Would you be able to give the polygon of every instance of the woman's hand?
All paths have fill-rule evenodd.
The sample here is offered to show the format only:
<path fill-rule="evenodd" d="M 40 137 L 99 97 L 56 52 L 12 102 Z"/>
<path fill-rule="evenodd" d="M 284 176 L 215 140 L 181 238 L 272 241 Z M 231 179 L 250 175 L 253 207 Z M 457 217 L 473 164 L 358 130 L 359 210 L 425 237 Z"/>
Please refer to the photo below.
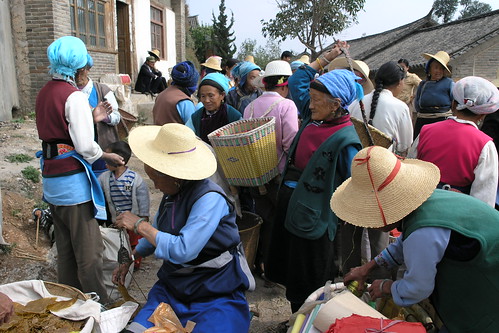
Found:
<path fill-rule="evenodd" d="M 107 118 L 113 112 L 112 107 L 110 103 L 106 101 L 102 101 L 98 103 L 98 105 L 94 108 L 93 113 L 93 117 L 94 123 L 97 123 Z"/>
<path fill-rule="evenodd" d="M 134 227 L 136 222 L 140 219 L 140 217 L 134 214 L 129 211 L 125 211 L 118 215 L 115 223 L 116 227 L 120 228 L 124 228 L 128 230 L 134 231 Z"/>
<path fill-rule="evenodd" d="M 358 289 L 359 291 L 363 291 L 364 287 L 367 277 L 371 270 L 378 266 L 377 265 L 375 261 L 371 259 L 371 261 L 361 266 L 350 269 L 350 273 L 349 271 L 344 277 L 344 281 L 343 281 L 345 286 L 348 286 L 349 283 L 353 281 L 358 281 L 359 285 Z"/>
<path fill-rule="evenodd" d="M 367 289 L 370 295 L 371 300 L 376 300 L 377 298 L 389 296 L 391 295 L 391 287 L 394 281 L 387 279 L 383 280 L 375 280 L 368 289 Z"/>
<path fill-rule="evenodd" d="M 124 161 L 123 157 L 115 153 L 111 153 L 103 152 L 102 156 L 101 157 L 107 164 L 115 167 L 117 166 L 121 166 L 125 164 Z"/>
<path fill-rule="evenodd" d="M 349 45 L 346 41 L 342 41 L 338 40 L 333 46 L 333 48 L 323 53 L 320 57 L 323 57 L 328 63 L 335 59 L 337 57 L 343 52 L 342 49 L 349 49 Z"/>
<path fill-rule="evenodd" d="M 5 294 L 0 292 L 0 325 L 7 323 L 10 319 L 14 312 L 14 305 L 12 300 Z"/>
<path fill-rule="evenodd" d="M 130 266 L 134 261 L 133 260 L 129 263 L 121 264 L 114 269 L 112 276 L 112 282 L 116 285 L 124 285 L 126 276 L 128 274 Z"/>

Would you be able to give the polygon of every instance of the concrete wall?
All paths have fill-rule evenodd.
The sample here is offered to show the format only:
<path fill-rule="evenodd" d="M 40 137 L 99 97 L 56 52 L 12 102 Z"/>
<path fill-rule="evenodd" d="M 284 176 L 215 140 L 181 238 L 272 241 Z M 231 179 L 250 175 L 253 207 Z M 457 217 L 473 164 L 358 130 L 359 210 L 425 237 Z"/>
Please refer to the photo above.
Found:
<path fill-rule="evenodd" d="M 7 121 L 12 119 L 12 107 L 20 107 L 19 100 L 19 96 L 17 79 L 17 75 L 15 69 L 15 59 L 13 47 L 14 47 L 13 42 L 11 26 L 10 8 L 8 0 L 0 0 L 0 59 L 3 59 L 0 62 L 0 82 L 2 82 L 2 87 L 0 90 L 0 121 Z"/>

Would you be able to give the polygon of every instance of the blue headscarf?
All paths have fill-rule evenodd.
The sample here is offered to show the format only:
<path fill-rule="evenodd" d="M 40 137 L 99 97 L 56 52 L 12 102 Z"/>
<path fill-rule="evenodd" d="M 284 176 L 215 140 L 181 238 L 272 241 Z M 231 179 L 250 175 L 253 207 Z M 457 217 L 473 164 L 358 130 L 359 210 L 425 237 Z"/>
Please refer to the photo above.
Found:
<path fill-rule="evenodd" d="M 318 77 L 316 80 L 323 84 L 332 96 L 341 99 L 342 107 L 345 108 L 357 99 L 358 100 L 363 99 L 363 88 L 359 83 L 355 81 L 361 79 L 352 72 L 352 71 L 344 69 L 338 69 L 326 73 Z"/>
<path fill-rule="evenodd" d="M 173 67 L 171 75 L 173 83 L 171 84 L 187 88 L 193 94 L 197 88 L 198 78 L 199 80 L 199 74 L 195 68 L 192 62 L 188 61 L 184 61 L 179 63 Z"/>
<path fill-rule="evenodd" d="M 52 75 L 57 73 L 63 76 L 67 80 L 73 78 L 77 70 L 78 69 L 84 67 L 87 63 L 87 55 L 88 53 L 85 45 L 81 39 L 73 36 L 64 36 L 51 43 L 47 49 L 47 56 L 50 63 L 49 70 L 49 74 Z"/>
<path fill-rule="evenodd" d="M 229 89 L 229 79 L 224 75 L 220 73 L 211 73 L 207 75 L 201 80 L 199 87 L 203 85 L 211 85 L 223 91 L 227 94 Z M 212 82 L 214 83 L 216 84 L 212 84 Z"/>
<path fill-rule="evenodd" d="M 247 61 L 242 61 L 244 62 L 239 62 L 232 70 L 231 72 L 234 78 L 239 78 L 239 87 L 243 87 L 246 82 L 247 77 L 248 73 L 254 70 L 258 70 L 261 71 L 261 68 L 255 64 L 251 62 Z"/>
<path fill-rule="evenodd" d="M 93 67 L 94 61 L 93 63 L 93 58 L 89 55 L 91 54 L 87 54 L 87 62 L 86 66 L 90 68 Z"/>
<path fill-rule="evenodd" d="M 292 62 L 291 62 L 290 66 L 291 66 L 292 71 L 296 71 L 299 67 L 305 64 L 304 62 L 297 60 Z"/>

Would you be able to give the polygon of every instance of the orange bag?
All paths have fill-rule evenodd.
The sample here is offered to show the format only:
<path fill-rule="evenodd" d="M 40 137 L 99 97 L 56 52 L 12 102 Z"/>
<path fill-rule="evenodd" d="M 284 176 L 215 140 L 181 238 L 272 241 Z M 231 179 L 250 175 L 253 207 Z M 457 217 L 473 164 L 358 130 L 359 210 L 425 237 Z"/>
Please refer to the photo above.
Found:
<path fill-rule="evenodd" d="M 349 317 L 338 319 L 330 327 L 326 333 L 380 333 L 384 332 L 399 333 L 426 333 L 426 330 L 421 323 L 406 322 L 397 320 L 381 319 L 353 314 Z"/>
<path fill-rule="evenodd" d="M 195 323 L 191 321 L 188 321 L 185 328 L 183 327 L 174 311 L 173 310 L 170 305 L 162 302 L 157 307 L 154 312 L 148 320 L 156 325 L 148 329 L 143 333 L 190 333 L 194 329 Z"/>

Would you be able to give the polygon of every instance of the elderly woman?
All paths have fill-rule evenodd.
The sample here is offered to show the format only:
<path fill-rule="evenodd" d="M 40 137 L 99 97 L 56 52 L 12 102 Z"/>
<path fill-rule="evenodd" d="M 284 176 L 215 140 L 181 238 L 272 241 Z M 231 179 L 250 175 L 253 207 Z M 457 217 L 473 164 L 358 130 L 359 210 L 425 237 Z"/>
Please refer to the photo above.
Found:
<path fill-rule="evenodd" d="M 478 129 L 486 115 L 495 112 L 499 107 L 499 91 L 492 83 L 482 78 L 473 76 L 463 78 L 456 83 L 453 89 L 452 116 L 447 120 L 432 124 L 425 125 L 411 147 L 410 157 L 416 158 L 433 163 L 439 167 L 441 174 L 440 187 L 451 188 L 475 197 L 494 207 L 496 198 L 498 179 L 498 156 L 492 138 Z"/>
<path fill-rule="evenodd" d="M 418 136 L 421 130 L 422 126 L 443 120 L 447 117 L 452 115 L 451 108 L 451 104 L 453 100 L 452 94 L 453 82 L 450 78 L 446 76 L 451 74 L 450 70 L 447 66 L 450 60 L 449 55 L 443 51 L 438 51 L 435 55 L 424 53 L 423 55 L 428 61 L 425 67 L 425 71 L 427 75 L 427 79 L 420 82 L 416 94 L 414 101 L 414 106 L 417 113 L 417 117 L 414 129 L 414 139 Z"/>
<path fill-rule="evenodd" d="M 260 75 L 261 68 L 252 62 L 250 61 L 244 61 L 238 63 L 232 70 L 232 74 L 237 81 L 237 86 L 229 91 L 227 98 L 227 103 L 239 111 L 242 115 L 245 109 L 250 102 L 257 98 L 262 94 L 262 90 L 255 85 L 253 81 Z"/>
<path fill-rule="evenodd" d="M 286 288 L 286 296 L 294 313 L 310 294 L 328 280 L 333 280 L 338 272 L 334 262 L 334 241 L 339 221 L 329 208 L 329 203 L 331 195 L 339 184 L 350 176 L 350 167 L 352 158 L 362 147 L 346 108 L 363 92 L 361 86 L 355 82 L 356 76 L 348 70 L 334 70 L 314 79 L 318 69 L 324 66 L 342 52 L 338 46 L 347 44 L 342 42 L 307 66 L 303 66 L 289 78 L 289 84 L 292 95 L 298 100 L 303 122 L 290 148 L 287 165 L 282 175 L 283 181 L 278 195 L 277 216 L 273 227 L 268 258 L 265 263 L 265 274 L 270 280 L 283 284 Z"/>
<path fill-rule="evenodd" d="M 171 75 L 172 79 L 171 85 L 165 90 L 157 96 L 152 112 L 155 125 L 162 125 L 168 123 L 176 123 L 185 124 L 190 118 L 195 111 L 195 107 L 191 99 L 191 95 L 196 91 L 199 78 L 199 74 L 192 63 L 189 61 L 185 61 L 179 63 L 173 67 Z"/>
<path fill-rule="evenodd" d="M 497 247 L 499 236 L 499 213 L 479 200 L 463 194 L 436 189 L 440 176 L 438 168 L 431 163 L 412 159 L 401 160 L 385 148 L 374 146 L 363 149 L 355 156 L 352 166 L 352 177 L 339 186 L 331 199 L 331 207 L 338 217 L 356 226 L 387 230 L 398 228 L 402 231 L 401 236 L 374 259 L 363 266 L 352 269 L 344 278 L 345 285 L 356 279 L 362 287 L 369 273 L 377 266 L 396 267 L 404 263 L 407 267 L 402 279 L 395 281 L 388 279 L 374 281 L 368 289 L 372 299 L 391 296 L 396 305 L 405 307 L 419 302 L 429 297 L 445 327 L 438 332 L 499 332 L 499 321 L 497 300 L 499 296 L 499 258 Z"/>
<path fill-rule="evenodd" d="M 118 110 L 118 104 L 113 92 L 108 86 L 102 83 L 94 82 L 88 75 L 90 70 L 93 66 L 93 58 L 87 53 L 87 62 L 86 66 L 78 70 L 75 76 L 75 82 L 77 86 L 88 98 L 89 103 L 92 108 L 95 108 L 99 102 L 107 102 L 112 106 L 112 111 L 106 117 L 106 118 L 95 124 L 94 128 L 96 135 L 96 140 L 103 151 L 110 144 L 120 140 L 119 138 L 116 126 L 121 121 L 121 116 Z M 92 164 L 92 169 L 97 177 L 107 170 L 104 159 L 99 159 Z"/>
<path fill-rule="evenodd" d="M 161 302 L 169 303 L 184 326 L 189 319 L 197 324 L 193 332 L 248 332 L 250 315 L 244 291 L 254 288 L 255 284 L 242 250 L 234 208 L 219 186 L 207 179 L 216 171 L 217 165 L 215 157 L 208 148 L 188 127 L 178 124 L 166 124 L 162 126 L 146 126 L 137 128 L 130 133 L 129 140 L 133 152 L 144 164 L 144 169 L 155 185 L 164 195 L 152 225 L 130 212 L 125 212 L 118 216 L 116 225 L 143 236 L 133 253 L 143 256 L 153 254 L 164 261 L 158 273 L 158 280 L 149 293 L 147 302 L 128 328 L 128 332 L 141 332 L 154 325 L 147 320 Z M 123 283 L 129 264 L 123 264 L 114 271 L 113 278 L 114 283 Z"/>
<path fill-rule="evenodd" d="M 210 145 L 207 135 L 216 130 L 230 123 L 241 119 L 241 114 L 231 106 L 224 102 L 229 89 L 229 81 L 222 73 L 210 73 L 201 80 L 198 90 L 198 98 L 203 106 L 194 113 L 186 125 L 194 130 L 195 134 Z"/>

